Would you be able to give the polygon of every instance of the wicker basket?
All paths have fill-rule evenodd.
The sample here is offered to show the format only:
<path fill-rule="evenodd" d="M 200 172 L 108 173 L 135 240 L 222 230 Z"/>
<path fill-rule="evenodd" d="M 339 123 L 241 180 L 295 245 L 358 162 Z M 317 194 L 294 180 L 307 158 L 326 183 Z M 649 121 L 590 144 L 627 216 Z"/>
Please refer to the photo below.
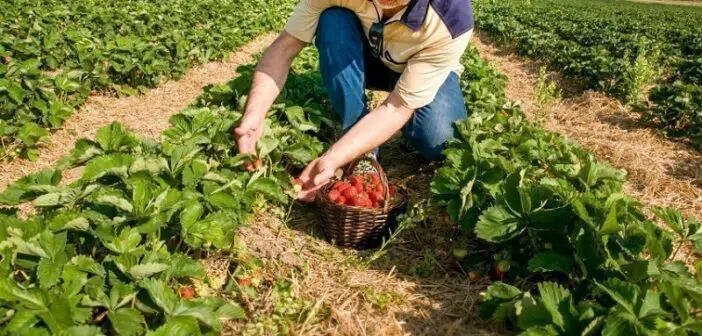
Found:
<path fill-rule="evenodd" d="M 375 158 L 371 156 L 367 156 L 356 159 L 344 168 L 343 178 L 350 176 L 358 165 L 366 160 L 377 171 L 386 193 L 383 208 L 368 208 L 346 205 L 341 205 L 331 202 L 326 196 L 334 185 L 333 181 L 324 187 L 317 193 L 316 202 L 319 206 L 323 222 L 323 231 L 328 240 L 338 246 L 365 249 L 378 247 L 397 227 L 397 215 L 406 212 L 408 195 L 404 189 L 397 187 L 397 194 L 400 198 L 394 204 L 390 204 L 389 190 L 387 176 Z"/>

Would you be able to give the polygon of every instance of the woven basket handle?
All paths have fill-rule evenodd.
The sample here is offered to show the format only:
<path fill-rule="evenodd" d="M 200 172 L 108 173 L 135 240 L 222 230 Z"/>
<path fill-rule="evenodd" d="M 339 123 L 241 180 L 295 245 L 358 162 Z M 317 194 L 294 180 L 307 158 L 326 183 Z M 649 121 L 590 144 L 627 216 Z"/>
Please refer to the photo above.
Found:
<path fill-rule="evenodd" d="M 369 155 L 365 155 L 354 159 L 349 163 L 344 172 L 344 177 L 347 177 L 351 175 L 358 164 L 363 161 L 368 161 L 373 167 L 376 171 L 380 179 L 382 185 L 384 189 L 384 194 L 383 209 L 386 213 L 390 204 L 389 182 L 387 176 L 382 167 L 374 156 Z"/>

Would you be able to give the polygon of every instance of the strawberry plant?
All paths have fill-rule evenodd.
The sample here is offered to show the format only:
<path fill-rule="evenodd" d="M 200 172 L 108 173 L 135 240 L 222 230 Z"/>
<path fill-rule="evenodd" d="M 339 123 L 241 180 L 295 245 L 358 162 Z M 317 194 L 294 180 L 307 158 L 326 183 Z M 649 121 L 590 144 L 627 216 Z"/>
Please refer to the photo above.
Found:
<path fill-rule="evenodd" d="M 198 296 L 190 284 L 191 279 L 205 279 L 205 270 L 195 258 L 195 251 L 233 250 L 237 227 L 246 224 L 267 200 L 272 206 L 290 203 L 290 169 L 299 169 L 321 152 L 323 145 L 315 135 L 322 121 L 313 117 L 317 111 L 306 101 L 312 97 L 319 104 L 326 104 L 321 95 L 314 95 L 318 83 L 306 80 L 295 89 L 308 93 L 304 98 L 291 91 L 269 114 L 262 146 L 257 154 L 266 164 L 254 172 L 245 171 L 241 166 L 250 156 L 237 153 L 235 139 L 231 132 L 242 114 L 236 108 L 245 97 L 232 92 L 230 104 L 219 104 L 202 97 L 195 106 L 171 118 L 171 126 L 163 132 L 161 142 L 143 141 L 116 123 L 99 130 L 94 139 L 81 139 L 71 153 L 55 167 L 21 178 L 0 194 L 0 204 L 4 206 L 0 214 L 0 309 L 4 314 L 0 326 L 7 333 L 21 333 L 30 329 L 39 334 L 125 334 L 129 335 L 216 334 L 222 329 L 223 320 L 247 318 L 237 302 L 225 297 Z M 82 166 L 82 174 L 77 181 L 61 183 L 62 170 Z M 37 212 L 27 217 L 19 216 L 16 205 L 30 203 Z M 210 92 L 224 91 L 233 84 L 210 88 Z M 271 164 L 282 159 L 288 160 L 286 165 Z"/>
<path fill-rule="evenodd" d="M 281 27 L 293 3 L 288 1 L 271 3 L 265 0 L 255 1 L 234 1 L 212 0 L 195 2 L 179 1 L 164 3 L 149 1 L 104 1 L 100 2 L 13 0 L 0 3 L 0 160 L 20 156 L 32 159 L 37 156 L 36 145 L 48 135 L 48 130 L 58 128 L 89 95 L 104 91 L 125 95 L 135 94 L 157 85 L 165 79 L 178 78 L 194 65 L 213 60 L 220 59 L 258 34 Z M 54 78 L 47 71 L 58 72 Z"/>
<path fill-rule="evenodd" d="M 501 1 L 484 0 L 476 2 L 476 23 L 480 29 L 489 32 L 499 40 L 513 43 L 521 54 L 542 60 L 562 72 L 565 76 L 579 80 L 584 89 L 599 90 L 626 103 L 631 103 L 640 108 L 644 114 L 660 124 L 666 135 L 676 138 L 689 139 L 693 145 L 699 146 L 699 88 L 702 71 L 702 27 L 690 23 L 702 20 L 702 12 L 696 8 L 655 4 L 593 0 L 584 2 L 544 0 L 528 1 Z M 651 84 L 656 84 L 650 94 L 645 94 Z M 643 99 L 647 97 L 647 104 L 639 104 Z"/>
<path fill-rule="evenodd" d="M 466 103 L 473 108 L 471 117 L 457 124 L 458 136 L 446 148 L 446 160 L 431 183 L 433 204 L 444 206 L 450 217 L 483 245 L 479 254 L 464 258 L 464 268 L 492 274 L 497 281 L 484 291 L 480 312 L 482 317 L 504 322 L 526 335 L 623 334 L 646 335 L 652 333 L 698 334 L 700 321 L 696 313 L 701 304 L 699 275 L 692 274 L 684 264 L 673 259 L 681 244 L 688 242 L 700 249 L 701 224 L 693 219 L 684 220 L 680 213 L 671 209 L 656 209 L 657 216 L 671 228 L 670 232 L 660 228 L 644 215 L 643 206 L 622 193 L 625 173 L 600 162 L 575 144 L 529 123 L 518 107 L 508 103 L 502 93 L 504 85 L 498 76 L 465 82 Z M 466 67 L 465 79 L 490 73 L 485 62 L 468 55 L 466 59 L 474 67 Z M 497 93 L 478 96 L 470 93 L 484 91 L 486 87 Z M 470 101 L 475 96 L 481 101 Z"/>

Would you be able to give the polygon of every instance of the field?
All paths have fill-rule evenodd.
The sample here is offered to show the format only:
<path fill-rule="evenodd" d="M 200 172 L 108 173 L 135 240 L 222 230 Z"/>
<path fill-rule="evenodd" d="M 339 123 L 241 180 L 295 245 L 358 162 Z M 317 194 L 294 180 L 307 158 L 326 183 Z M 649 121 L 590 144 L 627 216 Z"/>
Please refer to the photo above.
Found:
<path fill-rule="evenodd" d="M 255 156 L 264 162 L 254 173 L 241 168 L 252 156 L 239 154 L 231 131 L 240 119 L 257 54 L 281 27 L 293 5 L 292 1 L 192 2 L 46 2 L 12 1 L 1 4 L 0 52 L 6 57 L 0 72 L 4 156 L 10 169 L 1 171 L 0 220 L 0 335 L 198 335 L 202 334 L 263 335 L 488 335 L 521 333 L 525 335 L 701 335 L 702 273 L 702 224 L 694 218 L 702 213 L 697 207 L 677 209 L 678 190 L 668 190 L 652 201 L 630 194 L 628 173 L 614 159 L 556 132 L 532 108 L 510 101 L 512 79 L 499 72 L 486 58 L 499 59 L 479 40 L 464 53 L 461 83 L 470 118 L 457 123 L 457 137 L 449 143 L 445 160 L 417 170 L 418 154 L 403 151 L 396 137 L 383 150 L 382 163 L 392 180 L 408 188 L 412 202 L 397 231 L 379 250 L 363 251 L 341 250 L 323 240 L 315 207 L 296 203 L 292 179 L 340 135 L 320 79 L 316 49 L 309 47 L 296 59 L 282 95 L 268 114 L 266 127 Z M 560 15 L 571 18 L 579 3 L 564 2 L 561 7 L 544 0 L 527 5 L 545 7 L 543 25 L 519 24 L 533 17 L 516 2 L 479 2 L 478 23 L 487 33 L 516 42 L 516 48 L 620 99 L 631 100 L 638 88 L 628 82 L 645 62 L 663 62 L 665 69 L 644 84 L 659 82 L 653 91 L 679 88 L 667 78 L 683 72 L 692 56 L 677 47 L 696 37 L 689 16 L 676 11 L 665 27 L 627 27 L 647 37 L 645 45 L 613 35 L 608 43 L 620 53 L 597 58 L 616 71 L 568 66 L 566 62 L 589 62 L 589 48 L 559 54 L 554 49 L 578 43 L 555 35 L 569 25 Z M 542 112 L 553 107 L 559 85 L 542 75 L 531 98 Z M 236 72 L 227 81 L 195 80 L 200 70 L 209 75 L 237 65 Z M 601 20 L 600 24 L 614 32 L 637 20 Z M 238 65 L 229 59 L 240 48 L 248 52 Z M 603 3 L 595 2 L 587 9 L 595 14 Z M 673 31 L 681 40 L 660 40 Z M 175 100 L 184 106 L 162 108 Z M 637 183 L 654 184 L 633 174 Z M 663 109 L 661 103 L 650 98 L 648 103 Z M 61 138 L 66 145 L 50 147 Z M 15 19 L 23 14 L 34 22 Z M 667 129 L 680 128 L 679 119 Z"/>
<path fill-rule="evenodd" d="M 690 23 L 702 21 L 702 11 L 694 7 L 603 1 L 478 1 L 476 15 L 479 28 L 516 45 L 519 53 L 542 60 L 568 77 L 577 79 L 584 88 L 601 91 L 626 103 L 634 105 L 669 136 L 682 139 L 699 148 L 702 141 L 702 113 L 702 57 L 702 27 Z"/>

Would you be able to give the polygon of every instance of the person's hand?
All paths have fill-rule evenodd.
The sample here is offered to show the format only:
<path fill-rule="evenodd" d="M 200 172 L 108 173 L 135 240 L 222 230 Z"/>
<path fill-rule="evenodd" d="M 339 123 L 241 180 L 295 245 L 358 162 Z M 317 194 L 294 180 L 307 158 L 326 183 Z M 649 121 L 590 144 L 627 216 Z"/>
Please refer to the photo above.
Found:
<path fill-rule="evenodd" d="M 233 132 L 237 139 L 237 145 L 240 153 L 247 153 L 256 154 L 256 144 L 262 135 L 263 127 L 263 123 L 261 120 L 257 120 L 253 118 L 243 118 L 241 123 Z M 260 158 L 255 161 L 245 163 L 244 168 L 250 171 L 255 170 L 260 164 L 262 162 Z"/>
<path fill-rule="evenodd" d="M 337 167 L 329 160 L 323 156 L 309 163 L 307 167 L 303 171 L 297 181 L 302 184 L 302 189 L 298 194 L 298 199 L 302 201 L 309 202 L 313 201 L 319 189 L 326 185 L 335 174 Z"/>

